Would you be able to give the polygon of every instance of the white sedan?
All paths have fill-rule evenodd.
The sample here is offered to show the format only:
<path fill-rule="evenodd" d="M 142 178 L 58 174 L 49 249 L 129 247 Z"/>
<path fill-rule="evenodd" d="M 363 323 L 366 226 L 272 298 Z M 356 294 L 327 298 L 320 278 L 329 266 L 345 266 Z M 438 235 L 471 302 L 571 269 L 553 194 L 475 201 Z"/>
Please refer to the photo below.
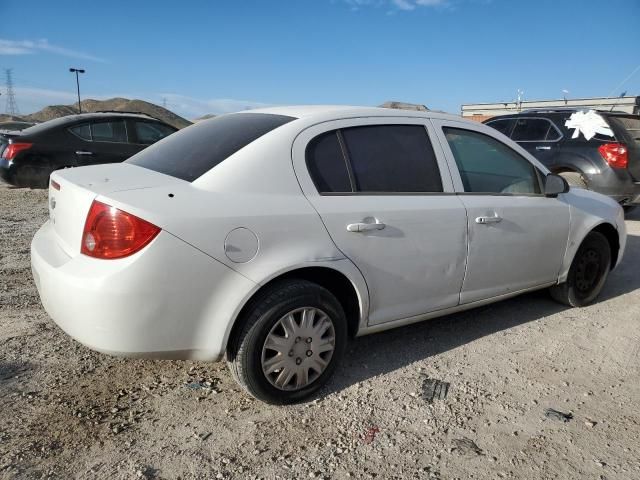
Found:
<path fill-rule="evenodd" d="M 226 358 L 236 379 L 251 395 L 270 403 L 292 403 L 308 396 L 329 379 L 344 352 L 347 339 L 487 304 L 536 289 L 549 288 L 554 299 L 575 307 L 594 302 L 610 272 L 622 259 L 626 237 L 622 208 L 609 198 L 583 189 L 572 189 L 515 143 L 490 127 L 446 114 L 370 108 L 313 106 L 264 109 L 221 116 L 195 124 L 155 144 L 125 162 L 57 171 L 51 176 L 49 194 L 50 219 L 34 236 L 31 251 L 34 277 L 44 308 L 64 331 L 90 348 L 115 355 L 212 360 Z"/>

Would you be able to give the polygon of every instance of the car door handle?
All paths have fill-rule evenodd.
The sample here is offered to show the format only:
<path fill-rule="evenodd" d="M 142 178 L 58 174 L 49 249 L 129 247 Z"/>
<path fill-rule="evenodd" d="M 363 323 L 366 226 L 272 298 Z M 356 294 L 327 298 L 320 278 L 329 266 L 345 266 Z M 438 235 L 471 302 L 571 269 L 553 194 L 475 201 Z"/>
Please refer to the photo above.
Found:
<path fill-rule="evenodd" d="M 482 216 L 478 217 L 475 219 L 476 223 L 481 224 L 489 224 L 498 223 L 502 221 L 502 217 L 496 215 L 494 216 Z"/>
<path fill-rule="evenodd" d="M 76 151 L 75 154 L 78 155 L 90 156 L 93 155 L 93 152 L 87 151 Z"/>
<path fill-rule="evenodd" d="M 349 224 L 347 226 L 347 230 L 350 232 L 364 232 L 368 231 L 381 230 L 387 226 L 376 219 L 375 223 L 362 223 L 364 222 Z"/>
<path fill-rule="evenodd" d="M 552 148 L 549 146 L 535 146 L 536 150 L 549 150 Z"/>

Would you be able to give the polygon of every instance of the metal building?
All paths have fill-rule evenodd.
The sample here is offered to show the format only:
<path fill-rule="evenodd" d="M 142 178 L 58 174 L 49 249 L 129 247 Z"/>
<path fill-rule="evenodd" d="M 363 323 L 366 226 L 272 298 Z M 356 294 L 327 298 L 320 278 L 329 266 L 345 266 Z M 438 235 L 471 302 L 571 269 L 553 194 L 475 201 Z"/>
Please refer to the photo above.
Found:
<path fill-rule="evenodd" d="M 461 107 L 461 115 L 466 118 L 479 121 L 483 121 L 494 116 L 516 113 L 520 111 L 529 109 L 562 108 L 570 108 L 593 109 L 623 111 L 629 113 L 640 114 L 640 96 L 626 96 L 622 97 L 603 97 L 572 99 L 545 100 L 514 102 L 516 101 L 491 103 L 463 104 Z"/>

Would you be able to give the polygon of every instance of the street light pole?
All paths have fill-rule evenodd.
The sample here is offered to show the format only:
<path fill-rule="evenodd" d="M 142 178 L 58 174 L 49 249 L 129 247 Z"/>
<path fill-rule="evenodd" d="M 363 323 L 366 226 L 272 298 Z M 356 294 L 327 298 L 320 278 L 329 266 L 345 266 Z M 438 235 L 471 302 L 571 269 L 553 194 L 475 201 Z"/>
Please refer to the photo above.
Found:
<path fill-rule="evenodd" d="M 78 112 L 82 114 L 81 107 L 80 93 L 79 84 L 79 73 L 85 73 L 85 69 L 69 68 L 70 73 L 75 73 L 76 77 L 77 88 L 78 104 Z"/>

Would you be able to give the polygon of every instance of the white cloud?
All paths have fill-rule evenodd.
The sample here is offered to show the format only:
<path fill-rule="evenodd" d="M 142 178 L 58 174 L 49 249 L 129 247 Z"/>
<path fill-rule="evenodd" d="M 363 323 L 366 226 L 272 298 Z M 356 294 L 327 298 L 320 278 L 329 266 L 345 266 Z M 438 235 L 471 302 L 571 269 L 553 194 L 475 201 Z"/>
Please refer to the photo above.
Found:
<path fill-rule="evenodd" d="M 270 106 L 270 104 L 255 101 L 230 99 L 202 99 L 174 93 L 163 93 L 159 94 L 149 93 L 116 92 L 106 93 L 81 92 L 81 98 L 103 100 L 118 97 L 146 100 L 157 105 L 162 105 L 165 99 L 168 109 L 188 119 L 198 118 L 206 114 L 220 114 L 234 112 L 249 109 Z M 62 104 L 66 105 L 75 103 L 78 99 L 75 90 L 71 88 L 67 91 L 56 90 L 28 87 L 15 87 L 16 100 L 21 113 L 26 114 L 35 112 L 46 106 Z"/>
<path fill-rule="evenodd" d="M 96 56 L 51 44 L 46 39 L 32 40 L 16 40 L 0 39 L 0 55 L 26 55 L 40 53 L 50 53 L 68 57 L 97 62 L 106 62 L 106 60 Z"/>
<path fill-rule="evenodd" d="M 167 107 L 176 113 L 181 112 L 189 118 L 196 118 L 210 113 L 217 114 L 229 113 L 249 109 L 271 106 L 270 104 L 248 100 L 224 99 L 201 99 L 174 93 L 165 93 L 160 95 L 160 98 L 166 98 Z M 156 100 L 156 103 L 162 104 L 162 100 Z"/>

